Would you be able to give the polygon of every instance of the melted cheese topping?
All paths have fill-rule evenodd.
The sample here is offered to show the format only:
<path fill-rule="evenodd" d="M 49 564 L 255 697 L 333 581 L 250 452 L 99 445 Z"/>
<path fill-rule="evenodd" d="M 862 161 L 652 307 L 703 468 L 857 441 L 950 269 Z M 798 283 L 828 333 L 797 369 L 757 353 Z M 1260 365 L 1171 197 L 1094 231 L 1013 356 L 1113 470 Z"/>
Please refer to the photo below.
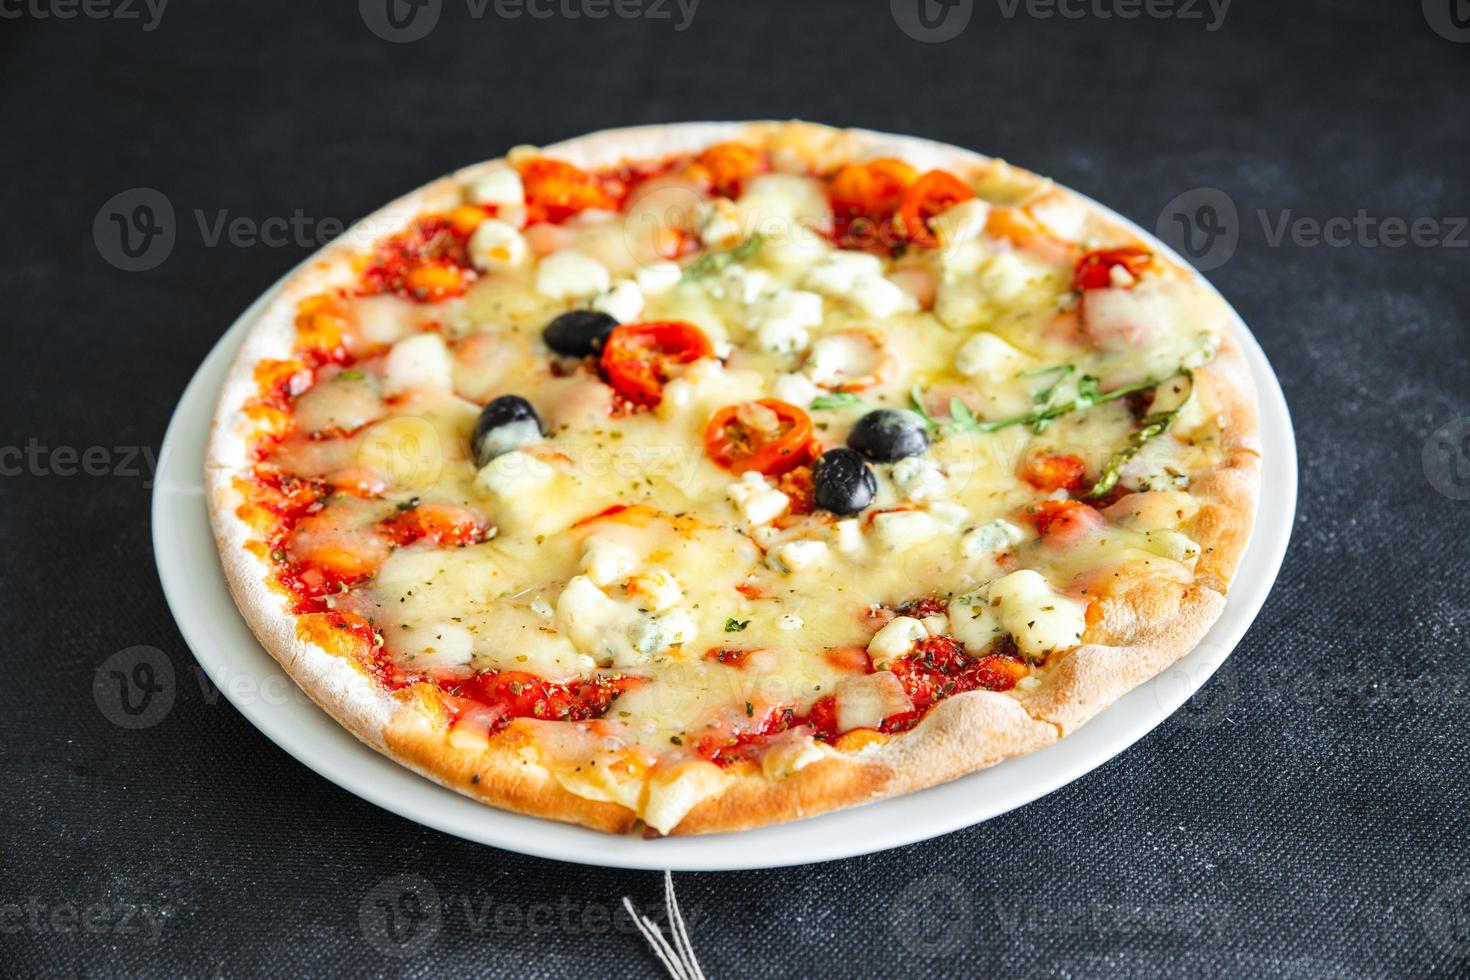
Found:
<path fill-rule="evenodd" d="M 805 716 L 821 698 L 835 698 L 837 732 L 873 728 L 914 707 L 908 690 L 884 667 L 912 656 L 928 637 L 950 635 L 976 656 L 1005 641 L 1039 675 L 1049 657 L 1080 644 L 1101 570 L 1142 563 L 1187 581 L 1197 549 L 1188 538 L 1190 480 L 1213 464 L 1216 424 L 1206 397 L 1178 384 L 1141 395 L 1147 406 L 1117 398 L 1034 425 L 987 430 L 964 419 L 1003 420 L 1177 372 L 1208 359 L 1224 320 L 1222 307 L 1187 276 L 1163 265 L 1080 295 L 1072 287 L 1073 264 L 1092 241 L 1086 215 L 1048 198 L 1030 216 L 1051 232 L 1027 242 L 989 232 L 1011 195 L 962 202 L 933 221 L 940 248 L 912 248 L 898 258 L 834 247 L 820 231 L 833 222 L 823 180 L 795 172 L 756 176 L 733 202 L 681 187 L 699 199 L 698 215 L 672 219 L 649 208 L 587 212 L 559 225 L 522 226 L 524 197 L 516 171 L 501 168 L 473 182 L 466 201 L 500 208 L 469 237 L 469 257 L 480 274 L 463 295 L 427 306 L 389 295 L 346 297 L 347 347 L 363 355 L 351 371 L 327 372 L 293 403 L 296 428 L 271 458 L 282 471 L 340 484 L 348 473 L 372 487 L 368 499 L 337 496 L 289 544 L 293 559 L 314 548 L 361 546 L 363 528 L 404 508 L 450 505 L 483 520 L 487 540 L 457 548 L 422 541 L 398 547 L 335 604 L 371 619 L 392 662 L 407 670 L 463 676 L 489 671 L 524 671 L 558 682 L 612 672 L 647 679 L 615 699 L 598 726 L 598 749 L 624 762 L 591 767 L 586 743 L 545 739 L 538 760 L 575 794 L 626 804 L 665 831 L 729 775 L 693 751 L 703 738 L 751 732 L 782 711 Z M 844 445 L 854 422 L 877 407 L 918 408 L 936 420 L 927 453 L 873 467 L 878 492 L 864 513 L 848 519 L 800 510 L 778 480 L 723 470 L 706 453 L 701 435 L 712 413 L 728 405 L 774 396 L 809 412 L 820 449 Z M 704 332 L 717 356 L 676 367 L 655 409 L 624 412 L 595 366 L 552 355 L 541 336 L 548 321 L 573 308 L 603 311 L 622 321 L 685 321 Z M 1122 466 L 1123 499 L 1093 524 L 1043 536 L 1029 511 L 1069 494 L 1027 481 L 1028 459 L 1074 456 L 1095 480 L 1138 427 L 1139 410 L 1165 411 L 1188 399 L 1172 426 Z M 468 444 L 480 405 L 506 393 L 529 399 L 544 423 L 544 438 L 519 430 L 485 466 L 476 466 Z M 742 259 L 700 266 L 639 257 L 650 217 L 668 224 L 692 219 L 702 241 L 727 249 L 747 240 Z M 778 779 L 832 750 L 805 737 L 773 738 L 760 770 Z M 931 596 L 948 608 L 894 619 L 886 611 Z"/>

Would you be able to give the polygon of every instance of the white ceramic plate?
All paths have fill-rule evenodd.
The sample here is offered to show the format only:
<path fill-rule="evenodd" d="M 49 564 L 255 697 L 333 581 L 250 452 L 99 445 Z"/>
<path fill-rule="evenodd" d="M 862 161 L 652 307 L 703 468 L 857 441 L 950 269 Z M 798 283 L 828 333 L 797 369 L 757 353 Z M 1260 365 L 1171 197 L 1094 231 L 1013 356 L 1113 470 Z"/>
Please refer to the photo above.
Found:
<path fill-rule="evenodd" d="M 1216 671 L 1255 619 L 1277 576 L 1293 525 L 1297 487 L 1297 460 L 1291 421 L 1281 389 L 1261 349 L 1238 316 L 1232 326 L 1250 364 L 1259 394 L 1264 459 L 1259 514 L 1223 615 L 1198 647 L 1170 670 L 1133 690 L 1074 734 L 1049 747 L 937 787 L 805 820 L 739 833 L 651 840 L 618 836 L 493 809 L 422 778 L 364 745 L 308 699 L 255 640 L 228 592 L 207 517 L 203 487 L 204 456 L 212 410 L 227 369 L 250 326 L 279 288 L 279 283 L 244 312 L 207 357 L 185 391 L 170 424 L 160 454 L 152 508 L 154 547 L 164 591 L 184 638 L 209 678 L 250 722 L 300 762 L 353 793 L 399 815 L 450 834 L 526 854 L 588 864 L 642 869 L 733 870 L 794 865 L 849 857 L 921 841 L 989 819 L 1053 791 L 1110 760 L 1167 718 Z M 1188 264 L 1155 238 L 1120 217 L 1139 237 L 1184 266 Z"/>

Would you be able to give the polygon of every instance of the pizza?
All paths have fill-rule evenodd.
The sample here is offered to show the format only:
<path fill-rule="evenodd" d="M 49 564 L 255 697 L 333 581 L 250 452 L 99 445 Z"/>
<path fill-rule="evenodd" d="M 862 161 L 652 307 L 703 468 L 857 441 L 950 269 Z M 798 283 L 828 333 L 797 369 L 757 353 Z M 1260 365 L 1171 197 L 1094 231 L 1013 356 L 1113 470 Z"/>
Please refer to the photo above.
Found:
<path fill-rule="evenodd" d="M 262 644 L 318 704 L 369 746 L 484 804 L 616 833 L 689 834 L 752 828 L 920 789 L 1051 744 L 1190 651 L 1218 616 L 1253 523 L 1260 460 L 1255 395 L 1225 302 L 1198 277 L 1089 201 L 1008 163 L 930 141 L 800 123 L 674 125 L 609 131 L 475 165 L 429 184 L 374 214 L 292 274 L 249 330 L 221 393 L 208 452 L 208 506 L 233 597 Z"/>

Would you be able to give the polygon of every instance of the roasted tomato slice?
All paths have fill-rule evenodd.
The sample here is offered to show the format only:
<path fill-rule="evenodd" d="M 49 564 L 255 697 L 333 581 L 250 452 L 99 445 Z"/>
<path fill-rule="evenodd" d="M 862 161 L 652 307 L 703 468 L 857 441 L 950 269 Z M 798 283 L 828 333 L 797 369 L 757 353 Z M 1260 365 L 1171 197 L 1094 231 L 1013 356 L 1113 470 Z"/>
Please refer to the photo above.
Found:
<path fill-rule="evenodd" d="M 575 214 L 590 209 L 616 210 L 618 202 L 595 176 L 569 163 L 546 158 L 535 158 L 521 165 L 519 171 L 524 187 L 528 224 L 542 221 L 558 223 Z"/>
<path fill-rule="evenodd" d="M 1104 520 L 1100 513 L 1085 503 L 1073 500 L 1060 501 L 1041 501 L 1031 508 L 1031 517 L 1043 541 L 1055 547 L 1066 548 L 1082 542 L 1103 526 Z"/>
<path fill-rule="evenodd" d="M 1077 492 L 1084 487 L 1086 476 L 1086 462 L 1075 455 L 1037 454 L 1028 458 L 1021 467 L 1020 476 L 1031 485 L 1045 491 L 1065 490 L 1069 492 Z"/>
<path fill-rule="evenodd" d="M 670 379 L 670 367 L 712 356 L 713 350 L 708 338 L 694 325 L 681 321 L 656 321 L 619 326 L 610 333 L 604 343 L 601 359 L 602 370 L 608 382 L 617 392 L 636 404 L 647 407 L 657 406 L 662 399 L 663 386 Z"/>
<path fill-rule="evenodd" d="M 780 475 L 810 461 L 813 429 L 809 416 L 800 408 L 774 398 L 725 406 L 713 414 L 704 429 L 704 445 L 711 460 L 723 468 L 737 474 L 753 471 L 766 475 Z"/>
<path fill-rule="evenodd" d="M 937 245 L 937 240 L 928 224 L 930 219 L 944 212 L 954 205 L 973 198 L 974 193 L 967 184 L 951 173 L 941 170 L 931 170 L 921 176 L 905 192 L 897 212 L 905 237 L 914 244 L 926 247 Z"/>
<path fill-rule="evenodd" d="M 834 215 L 835 233 L 840 243 L 857 245 L 870 244 L 887 231 L 890 220 L 899 207 L 905 192 L 917 176 L 917 171 L 905 162 L 890 158 L 880 158 L 868 162 L 847 164 L 836 170 L 828 180 L 828 196 Z"/>
<path fill-rule="evenodd" d="M 1106 288 L 1112 285 L 1112 269 L 1117 266 L 1124 268 L 1132 277 L 1137 278 L 1152 262 L 1152 253 L 1142 248 L 1131 246 L 1089 252 L 1078 261 L 1074 269 L 1073 288 L 1079 291 L 1091 289 Z"/>
<path fill-rule="evenodd" d="M 767 169 L 765 157 L 759 149 L 741 143 L 727 142 L 714 145 L 703 151 L 687 165 L 685 175 L 719 195 L 732 198 L 739 195 L 743 182 Z"/>

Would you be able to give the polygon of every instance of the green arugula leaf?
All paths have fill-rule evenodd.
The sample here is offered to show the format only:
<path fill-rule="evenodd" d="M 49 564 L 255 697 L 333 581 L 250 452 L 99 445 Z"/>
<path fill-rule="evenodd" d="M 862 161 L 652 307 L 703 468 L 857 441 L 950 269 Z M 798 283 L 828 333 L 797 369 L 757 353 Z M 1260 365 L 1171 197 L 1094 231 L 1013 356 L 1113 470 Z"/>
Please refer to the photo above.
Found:
<path fill-rule="evenodd" d="M 724 627 L 724 631 L 728 633 L 743 631 L 749 624 L 751 620 L 740 621 L 732 617 L 726 620 Z"/>
<path fill-rule="evenodd" d="M 1193 371 L 1183 368 L 1179 374 L 1189 380 L 1190 390 L 1177 406 L 1166 411 L 1155 413 L 1142 420 L 1141 427 L 1131 435 L 1127 445 L 1112 454 L 1091 490 L 1080 499 L 1093 500 L 1103 497 L 1113 489 L 1119 480 L 1122 468 L 1141 451 L 1145 445 L 1166 431 L 1193 397 L 1194 391 Z M 1141 390 L 1135 385 L 1130 388 Z"/>
<path fill-rule="evenodd" d="M 684 270 L 681 281 L 691 281 L 721 271 L 733 263 L 742 262 L 754 256 L 763 243 L 764 237 L 757 232 L 727 251 L 708 253 L 697 260 Z"/>
<path fill-rule="evenodd" d="M 836 409 L 862 403 L 861 399 L 855 394 L 847 392 L 835 392 L 817 396 L 810 404 L 809 408 L 813 410 L 823 410 Z"/>

